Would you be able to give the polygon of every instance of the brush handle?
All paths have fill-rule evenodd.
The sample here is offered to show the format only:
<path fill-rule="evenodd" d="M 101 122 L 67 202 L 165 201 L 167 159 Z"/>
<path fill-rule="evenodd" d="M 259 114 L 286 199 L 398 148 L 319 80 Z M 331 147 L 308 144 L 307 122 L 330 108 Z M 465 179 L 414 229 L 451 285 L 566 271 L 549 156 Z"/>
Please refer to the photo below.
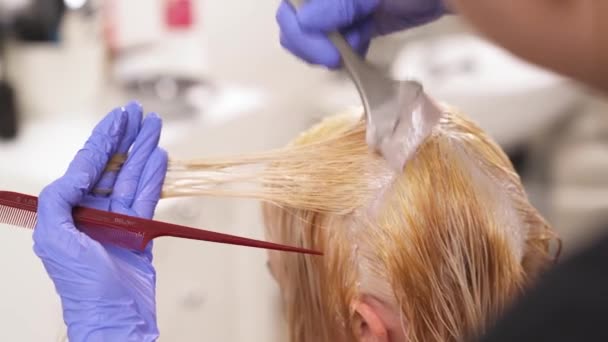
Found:
<path fill-rule="evenodd" d="M 356 88 L 365 111 L 365 115 L 370 123 L 370 105 L 368 96 L 373 93 L 373 89 L 377 84 L 377 79 L 384 80 L 382 72 L 368 62 L 358 54 L 354 50 L 344 37 L 340 32 L 330 32 L 327 37 L 336 47 L 342 59 L 343 66 Z M 305 0 L 289 0 L 292 5 L 297 8 L 305 3 Z"/>

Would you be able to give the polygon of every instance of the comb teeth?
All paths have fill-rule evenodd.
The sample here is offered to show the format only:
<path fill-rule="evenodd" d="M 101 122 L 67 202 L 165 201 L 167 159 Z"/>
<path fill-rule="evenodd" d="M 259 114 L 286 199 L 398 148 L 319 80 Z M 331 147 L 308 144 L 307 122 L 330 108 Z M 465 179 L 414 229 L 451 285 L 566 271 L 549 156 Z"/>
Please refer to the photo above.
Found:
<path fill-rule="evenodd" d="M 23 209 L 15 208 L 3 205 L 0 204 L 0 223 L 31 229 L 34 229 L 37 221 L 37 213 Z"/>

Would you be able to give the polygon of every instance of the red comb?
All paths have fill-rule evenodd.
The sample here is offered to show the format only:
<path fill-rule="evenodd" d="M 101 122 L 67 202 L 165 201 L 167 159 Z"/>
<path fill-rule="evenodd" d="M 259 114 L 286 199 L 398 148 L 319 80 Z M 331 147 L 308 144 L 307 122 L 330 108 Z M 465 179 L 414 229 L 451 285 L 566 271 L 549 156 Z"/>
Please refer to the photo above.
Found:
<path fill-rule="evenodd" d="M 148 243 L 155 238 L 165 236 L 244 246 L 290 252 L 309 254 L 322 255 L 320 252 L 306 249 L 219 233 L 173 224 L 84 207 L 75 207 L 73 213 L 73 218 L 77 228 L 99 242 L 114 244 L 125 248 L 143 251 Z M 0 191 L 0 223 L 35 229 L 37 218 L 38 197 L 14 192 Z"/>

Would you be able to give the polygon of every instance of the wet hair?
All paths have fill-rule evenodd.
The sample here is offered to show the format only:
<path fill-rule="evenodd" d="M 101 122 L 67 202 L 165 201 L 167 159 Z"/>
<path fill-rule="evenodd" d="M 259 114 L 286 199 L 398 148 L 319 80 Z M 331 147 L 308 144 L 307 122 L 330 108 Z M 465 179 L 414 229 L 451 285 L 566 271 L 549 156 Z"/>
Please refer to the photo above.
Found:
<path fill-rule="evenodd" d="M 358 110 L 330 117 L 303 133 L 285 148 L 254 155 L 212 160 L 170 161 L 163 197 L 202 195 L 247 197 L 261 200 L 268 239 L 280 243 L 320 250 L 326 254 L 322 257 L 289 253 L 270 252 L 276 261 L 275 274 L 281 289 L 291 342 L 356 341 L 359 318 L 352 306 L 355 300 L 367 297 L 382 302 L 400 318 L 408 342 L 444 341 L 461 341 L 482 334 L 517 296 L 529 286 L 556 257 L 550 250 L 550 242 L 559 240 L 541 215 L 529 202 L 519 177 L 501 148 L 470 120 L 451 108 L 444 107 L 444 113 L 438 125 L 418 149 L 401 173 L 394 172 L 379 155 L 369 150 L 365 142 L 365 125 Z"/>

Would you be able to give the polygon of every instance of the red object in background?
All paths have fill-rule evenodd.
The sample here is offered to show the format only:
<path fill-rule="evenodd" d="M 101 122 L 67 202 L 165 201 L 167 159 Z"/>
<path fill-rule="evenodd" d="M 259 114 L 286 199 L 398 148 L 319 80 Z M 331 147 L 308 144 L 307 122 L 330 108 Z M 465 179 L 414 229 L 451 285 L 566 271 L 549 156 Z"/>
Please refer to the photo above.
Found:
<path fill-rule="evenodd" d="M 189 28 L 192 24 L 193 20 L 192 15 L 192 4 L 191 0 L 166 0 L 166 20 L 166 25 L 170 28 Z"/>
<path fill-rule="evenodd" d="M 116 16 L 116 6 L 114 1 L 106 1 L 105 6 L 102 11 L 103 29 L 103 35 L 105 43 L 109 56 L 113 56 L 116 52 L 117 40 L 117 24 L 115 20 Z"/>

